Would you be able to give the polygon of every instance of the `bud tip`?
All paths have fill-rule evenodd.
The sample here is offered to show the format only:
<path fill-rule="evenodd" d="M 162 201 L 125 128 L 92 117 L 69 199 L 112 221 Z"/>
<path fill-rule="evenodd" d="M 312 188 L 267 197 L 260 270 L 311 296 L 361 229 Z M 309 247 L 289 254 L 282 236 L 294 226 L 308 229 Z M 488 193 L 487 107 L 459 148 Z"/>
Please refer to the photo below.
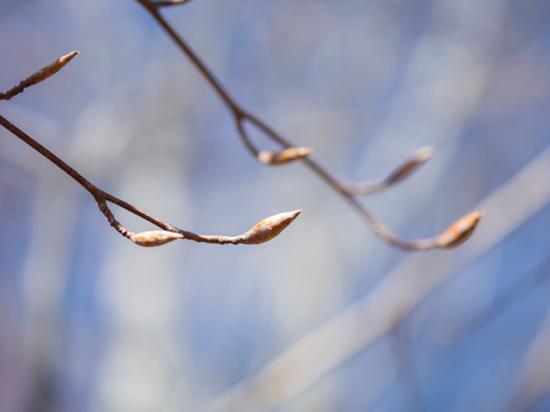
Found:
<path fill-rule="evenodd" d="M 484 217 L 484 212 L 477 210 L 457 220 L 444 232 L 440 235 L 436 241 L 437 246 L 441 248 L 453 248 L 459 246 L 471 237 L 480 221 Z"/>
<path fill-rule="evenodd" d="M 59 60 L 62 63 L 67 63 L 75 57 L 80 53 L 78 50 L 75 50 L 60 57 Z"/>
<path fill-rule="evenodd" d="M 264 243 L 274 238 L 290 225 L 301 213 L 302 209 L 280 213 L 266 218 L 262 220 L 244 234 L 242 236 L 242 243 L 247 244 L 257 244 Z"/>
<path fill-rule="evenodd" d="M 434 150 L 432 146 L 424 146 L 417 150 L 414 156 L 418 161 L 423 162 L 425 162 L 429 160 L 433 156 Z"/>

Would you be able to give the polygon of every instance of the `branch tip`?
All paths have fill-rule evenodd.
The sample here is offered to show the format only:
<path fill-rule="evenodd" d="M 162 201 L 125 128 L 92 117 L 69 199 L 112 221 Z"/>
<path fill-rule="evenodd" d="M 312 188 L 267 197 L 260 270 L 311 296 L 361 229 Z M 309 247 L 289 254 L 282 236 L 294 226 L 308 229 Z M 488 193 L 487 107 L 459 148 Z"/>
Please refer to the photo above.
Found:
<path fill-rule="evenodd" d="M 460 245 L 470 238 L 474 232 L 478 224 L 485 214 L 481 211 L 474 211 L 458 220 L 454 223 L 436 239 L 435 244 L 437 248 L 445 248 L 447 249 L 456 247 Z"/>
<path fill-rule="evenodd" d="M 62 56 L 58 59 L 59 63 L 65 65 L 70 62 L 73 58 L 77 56 L 81 52 L 78 50 L 74 50 Z"/>
<path fill-rule="evenodd" d="M 276 237 L 294 221 L 299 216 L 302 211 L 301 209 L 277 214 L 269 217 L 262 220 L 244 234 L 242 235 L 242 239 L 240 243 L 247 244 L 259 244 L 264 243 Z"/>
<path fill-rule="evenodd" d="M 396 184 L 400 182 L 409 176 L 428 161 L 432 157 L 433 153 L 433 148 L 429 146 L 426 146 L 419 149 L 415 152 L 404 162 L 389 175 L 384 181 L 384 185 L 387 187 Z"/>
<path fill-rule="evenodd" d="M 0 93 L 0 100 L 9 100 L 21 93 L 27 88 L 42 82 L 57 73 L 75 57 L 79 54 L 79 51 L 73 51 L 60 57 L 51 63 L 43 67 L 22 81 L 16 86 L 4 93 Z"/>

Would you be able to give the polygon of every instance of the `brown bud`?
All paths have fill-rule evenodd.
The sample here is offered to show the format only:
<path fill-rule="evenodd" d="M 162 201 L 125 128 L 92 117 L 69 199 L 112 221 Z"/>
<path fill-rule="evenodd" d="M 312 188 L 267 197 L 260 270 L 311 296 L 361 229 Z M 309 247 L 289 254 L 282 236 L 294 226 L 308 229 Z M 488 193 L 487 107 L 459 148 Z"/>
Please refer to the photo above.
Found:
<path fill-rule="evenodd" d="M 311 154 L 311 149 L 306 147 L 292 147 L 279 151 L 274 152 L 272 151 L 260 151 L 257 156 L 258 160 L 263 163 L 273 165 L 281 165 L 289 163 L 294 161 L 303 159 Z"/>
<path fill-rule="evenodd" d="M 475 211 L 458 220 L 437 238 L 436 243 L 437 247 L 444 248 L 453 248 L 459 246 L 471 237 L 483 215 L 483 213 L 479 211 Z"/>
<path fill-rule="evenodd" d="M 43 67 L 24 80 L 21 81 L 18 85 L 4 93 L 0 93 L 1 98 L 0 100 L 8 100 L 21 93 L 27 88 L 37 84 L 47 79 L 55 74 L 59 71 L 75 57 L 80 52 L 76 51 L 72 51 L 56 60 L 48 65 Z"/>
<path fill-rule="evenodd" d="M 185 237 L 182 234 L 168 231 L 160 230 L 155 230 L 151 231 L 148 231 L 132 234 L 129 239 L 138 245 L 145 247 L 152 247 L 161 246 L 175 240 L 182 239 Z"/>
<path fill-rule="evenodd" d="M 57 73 L 77 55 L 80 53 L 77 51 L 73 51 L 63 56 L 46 66 L 42 68 L 38 71 L 32 75 L 25 81 L 26 85 L 24 86 L 28 87 L 43 81 Z"/>
<path fill-rule="evenodd" d="M 266 242 L 272 239 L 278 235 L 291 223 L 298 217 L 302 210 L 297 210 L 289 212 L 281 213 L 264 219 L 258 223 L 252 228 L 244 234 L 242 236 L 242 244 L 258 244 Z"/>
<path fill-rule="evenodd" d="M 410 175 L 431 158 L 433 153 L 433 149 L 429 145 L 418 150 L 407 160 L 400 166 L 396 169 L 385 179 L 384 183 L 387 187 L 395 184 L 401 181 Z"/>

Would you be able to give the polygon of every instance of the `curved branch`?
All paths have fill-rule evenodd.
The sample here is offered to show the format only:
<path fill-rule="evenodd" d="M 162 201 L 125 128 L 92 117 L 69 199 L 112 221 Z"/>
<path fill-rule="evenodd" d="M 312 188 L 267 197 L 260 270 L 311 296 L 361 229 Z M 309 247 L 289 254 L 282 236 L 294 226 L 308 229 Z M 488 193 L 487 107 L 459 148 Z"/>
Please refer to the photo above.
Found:
<path fill-rule="evenodd" d="M 211 235 L 203 235 L 180 229 L 165 222 L 143 211 L 129 203 L 106 192 L 96 186 L 67 163 L 28 134 L 0 114 L 0 125 L 27 144 L 44 157 L 72 178 L 81 186 L 90 193 L 111 226 L 121 235 L 138 245 L 147 247 L 160 246 L 175 240 L 191 240 L 196 242 L 216 244 L 258 244 L 266 242 L 272 239 L 282 232 L 285 228 L 297 218 L 301 210 L 283 213 L 266 218 L 244 233 L 237 236 Z M 42 82 L 56 73 L 79 53 L 75 51 L 60 58 L 36 72 L 5 93 L 0 93 L 0 100 L 8 100 L 23 92 L 26 88 Z M 129 230 L 118 221 L 108 206 L 107 202 L 112 203 L 145 220 L 162 229 L 136 233 Z"/>
<path fill-rule="evenodd" d="M 175 30 L 160 13 L 161 4 L 157 1 L 147 0 L 135 0 L 144 7 L 208 83 L 229 110 L 234 119 L 237 131 L 246 148 L 261 163 L 269 165 L 278 165 L 300 160 L 329 186 L 346 199 L 353 208 L 358 211 L 374 233 L 384 241 L 396 247 L 407 250 L 426 250 L 440 248 L 451 248 L 459 245 L 470 237 L 482 216 L 480 212 L 476 211 L 459 219 L 444 232 L 431 238 L 410 240 L 403 240 L 371 215 L 369 211 L 358 201 L 357 196 L 382 192 L 400 182 L 409 176 L 430 158 L 432 153 L 431 148 L 423 148 L 416 152 L 413 156 L 398 167 L 384 179 L 378 182 L 346 183 L 340 181 L 327 171 L 316 161 L 310 157 L 311 149 L 304 147 L 300 147 L 287 140 L 261 119 L 245 109 L 241 107 L 219 80 L 184 39 Z M 253 143 L 244 126 L 247 121 L 281 147 L 280 151 L 269 151 L 261 150 Z"/>

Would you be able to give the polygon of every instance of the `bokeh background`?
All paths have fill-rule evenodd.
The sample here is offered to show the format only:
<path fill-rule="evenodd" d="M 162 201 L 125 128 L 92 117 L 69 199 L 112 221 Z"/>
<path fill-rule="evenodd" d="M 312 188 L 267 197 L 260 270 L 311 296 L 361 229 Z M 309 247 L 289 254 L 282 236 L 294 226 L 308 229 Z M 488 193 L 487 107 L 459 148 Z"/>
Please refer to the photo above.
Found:
<path fill-rule="evenodd" d="M 180 227 L 203 233 L 237 234 L 267 215 L 303 207 L 303 214 L 279 239 L 254 247 L 211 246 L 179 241 L 157 249 L 140 249 L 112 231 L 88 194 L 8 132 L 0 129 L 0 411 L 196 411 L 213 404 L 231 410 L 330 411 L 550 410 L 550 286 L 547 281 L 550 250 L 550 55 L 550 1 L 460 0 L 276 0 L 196 0 L 183 7 L 166 9 L 165 14 L 241 103 L 298 144 L 311 147 L 317 160 L 345 181 L 381 177 L 419 146 L 433 145 L 436 156 L 418 173 L 391 191 L 364 200 L 373 213 L 405 238 L 434 235 L 477 206 L 489 205 L 486 218 L 471 243 L 453 251 L 423 253 L 421 257 L 394 249 L 376 238 L 353 210 L 300 164 L 271 168 L 257 164 L 240 142 L 228 112 L 197 72 L 135 1 L 1 0 L 0 5 L 0 89 L 8 89 L 31 72 L 73 48 L 82 53 L 60 74 L 0 107 L 1 113 L 70 163 L 99 186 Z M 327 353 L 301 360 L 310 369 L 336 349 L 349 346 L 353 333 L 341 336 L 310 335 L 369 299 L 392 273 L 407 275 L 407 288 L 426 287 L 426 294 L 390 333 L 357 347 L 325 371 L 303 378 L 303 388 L 279 399 L 250 392 L 248 405 L 233 406 L 225 400 L 305 335 L 325 343 Z M 117 217 L 133 230 L 148 230 L 149 226 L 118 209 Z M 353 331 L 371 329 L 374 319 L 356 316 Z M 282 377 L 272 390 L 297 384 Z M 424 271 L 440 272 L 440 283 L 426 277 Z M 258 134 L 258 145 L 274 147 Z"/>

